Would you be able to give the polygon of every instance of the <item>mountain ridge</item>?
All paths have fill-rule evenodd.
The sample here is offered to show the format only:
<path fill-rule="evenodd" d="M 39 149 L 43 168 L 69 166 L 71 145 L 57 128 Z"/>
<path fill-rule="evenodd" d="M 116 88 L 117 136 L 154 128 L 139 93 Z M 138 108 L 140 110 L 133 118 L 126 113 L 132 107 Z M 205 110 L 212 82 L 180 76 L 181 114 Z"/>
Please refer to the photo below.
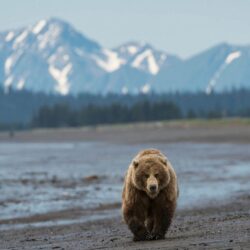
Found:
<path fill-rule="evenodd" d="M 228 90 L 234 88 L 250 88 L 250 76 L 248 69 L 250 65 L 250 48 L 248 45 L 244 46 L 231 45 L 228 43 L 221 43 L 210 48 L 188 59 L 184 60 L 179 64 L 174 66 L 171 70 L 160 72 L 154 80 L 153 78 L 153 83 L 157 92 L 165 91 L 164 92 L 178 91 L 178 90 L 195 92 L 196 91 L 204 91 L 208 94 L 215 90 L 220 91 Z M 164 86 L 161 85 L 162 80 L 168 83 Z M 238 74 L 237 78 L 234 77 L 237 72 Z M 239 79 L 244 79 L 240 83 Z M 247 64 L 243 67 L 241 66 Z"/>
<path fill-rule="evenodd" d="M 17 90 L 27 89 L 34 92 L 57 93 L 61 95 L 76 94 L 87 92 L 97 94 L 103 94 L 112 93 L 125 94 L 129 93 L 134 94 L 142 93 L 146 94 L 152 91 L 159 93 L 165 92 L 186 91 L 205 91 L 208 95 L 213 91 L 223 91 L 227 89 L 244 87 L 250 89 L 250 49 L 250 45 L 243 46 L 231 45 L 227 43 L 222 43 L 186 59 L 182 59 L 176 55 L 155 49 L 152 45 L 144 42 L 129 41 L 112 49 L 106 48 L 94 40 L 84 35 L 64 20 L 56 18 L 41 19 L 34 24 L 27 27 L 0 32 L 0 80 L 7 92 L 10 87 Z"/>

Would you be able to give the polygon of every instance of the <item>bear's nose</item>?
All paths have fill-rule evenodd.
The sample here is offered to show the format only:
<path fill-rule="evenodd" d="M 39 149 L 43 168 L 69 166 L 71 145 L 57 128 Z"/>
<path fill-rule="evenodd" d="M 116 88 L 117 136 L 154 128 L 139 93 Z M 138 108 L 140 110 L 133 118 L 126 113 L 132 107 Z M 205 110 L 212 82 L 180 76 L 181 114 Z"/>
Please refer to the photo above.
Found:
<path fill-rule="evenodd" d="M 156 191 L 157 187 L 156 185 L 150 185 L 150 191 L 152 192 Z"/>

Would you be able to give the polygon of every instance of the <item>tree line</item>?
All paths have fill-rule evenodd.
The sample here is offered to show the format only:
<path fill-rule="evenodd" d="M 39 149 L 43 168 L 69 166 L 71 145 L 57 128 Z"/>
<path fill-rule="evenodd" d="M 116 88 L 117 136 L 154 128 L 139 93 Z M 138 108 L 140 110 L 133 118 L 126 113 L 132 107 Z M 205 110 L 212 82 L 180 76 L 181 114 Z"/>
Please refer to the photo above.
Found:
<path fill-rule="evenodd" d="M 202 92 L 192 93 L 166 93 L 160 94 L 152 93 L 145 95 L 142 94 L 138 95 L 120 95 L 116 94 L 98 95 L 83 93 L 76 96 L 71 95 L 65 96 L 61 96 L 53 94 L 37 93 L 33 93 L 27 90 L 19 91 L 12 90 L 7 95 L 0 86 L 0 130 L 5 130 L 10 128 L 17 129 L 24 129 L 33 126 L 38 126 L 38 119 L 40 119 L 39 123 L 43 124 L 42 117 L 55 115 L 60 121 L 60 125 L 52 125 L 55 126 L 63 126 L 62 123 L 68 126 L 89 125 L 104 123 L 117 123 L 139 121 L 146 121 L 166 119 L 187 118 L 202 118 L 239 117 L 250 117 L 250 89 L 234 89 L 220 93 L 213 93 L 209 95 Z M 176 112 L 176 117 L 169 116 L 169 114 L 164 113 L 167 109 L 161 107 L 167 104 L 174 106 L 180 112 Z M 62 114 L 67 114 L 67 121 L 63 121 Z M 154 115 L 150 112 L 154 109 Z M 49 120 L 55 119 L 50 117 Z"/>
<path fill-rule="evenodd" d="M 57 104 L 51 107 L 47 106 L 41 107 L 37 114 L 33 118 L 31 124 L 32 127 L 71 127 L 91 125 L 106 124 L 126 123 L 133 122 L 165 120 L 175 119 L 179 119 L 182 117 L 181 112 L 178 106 L 171 102 L 161 102 L 151 103 L 148 101 L 143 101 L 130 106 L 123 105 L 119 103 L 114 103 L 110 105 L 106 106 L 99 106 L 91 104 L 76 110 L 71 108 L 65 104 Z"/>

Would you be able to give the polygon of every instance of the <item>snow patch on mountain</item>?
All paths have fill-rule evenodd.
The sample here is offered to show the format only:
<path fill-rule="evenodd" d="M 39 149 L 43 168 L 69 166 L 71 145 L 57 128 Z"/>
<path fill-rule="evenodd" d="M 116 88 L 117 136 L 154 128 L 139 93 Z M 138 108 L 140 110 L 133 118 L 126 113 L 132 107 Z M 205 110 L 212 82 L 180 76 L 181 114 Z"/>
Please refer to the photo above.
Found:
<path fill-rule="evenodd" d="M 15 40 L 13 46 L 14 50 L 15 49 L 24 42 L 25 38 L 27 37 L 29 33 L 28 30 L 24 30 Z"/>
<path fill-rule="evenodd" d="M 25 80 L 22 78 L 18 81 L 17 86 L 17 90 L 22 90 L 24 88 L 25 84 Z"/>
<path fill-rule="evenodd" d="M 119 57 L 118 53 L 112 51 L 107 49 L 103 49 L 102 51 L 105 56 L 105 60 L 104 60 L 99 57 L 95 55 L 93 55 L 93 57 L 97 64 L 103 69 L 108 72 L 112 72 L 120 68 L 123 63 L 124 65 L 125 61 Z"/>
<path fill-rule="evenodd" d="M 46 20 L 42 20 L 38 22 L 35 26 L 32 31 L 33 31 L 34 34 L 36 34 L 40 33 L 45 26 L 47 22 Z"/>
<path fill-rule="evenodd" d="M 145 59 L 148 65 L 148 71 L 152 74 L 154 75 L 158 73 L 159 69 L 159 66 L 158 66 L 154 57 L 151 50 L 148 49 L 143 52 L 143 53 L 138 55 L 132 63 L 132 67 L 137 68 L 139 68 L 143 69 L 144 67 L 143 68 L 142 64 Z"/>
<path fill-rule="evenodd" d="M 128 52 L 132 55 L 137 53 L 138 49 L 138 47 L 134 46 L 128 46 L 127 51 L 128 49 Z"/>
<path fill-rule="evenodd" d="M 49 57 L 48 62 L 50 64 L 56 65 L 60 67 L 65 66 L 65 65 L 70 59 L 69 55 L 67 53 L 66 49 L 61 46 L 57 48 L 56 52 Z"/>
<path fill-rule="evenodd" d="M 144 45 L 144 43 L 138 42 L 128 42 L 122 45 L 117 48 L 113 49 L 118 52 L 122 58 L 127 59 L 131 57 L 129 56 L 135 55 Z"/>
<path fill-rule="evenodd" d="M 72 64 L 67 64 L 64 68 L 60 69 L 57 68 L 51 65 L 50 64 L 49 71 L 53 78 L 57 81 L 57 85 L 55 86 L 55 90 L 62 95 L 66 95 L 68 94 L 70 89 L 70 85 L 68 81 L 68 75 L 70 72 L 72 68 Z"/>
<path fill-rule="evenodd" d="M 13 31 L 9 31 L 11 32 L 8 32 L 7 36 L 5 37 L 5 41 L 8 42 L 9 42 L 14 38 L 15 34 Z"/>
<path fill-rule="evenodd" d="M 9 76 L 5 79 L 4 84 L 5 89 L 8 89 L 11 85 L 13 81 L 13 76 L 11 75 Z"/>
<path fill-rule="evenodd" d="M 12 54 L 5 60 L 4 69 L 6 75 L 9 75 L 11 72 L 12 68 L 19 59 L 23 53 L 22 51 L 17 51 L 17 52 Z"/>
<path fill-rule="evenodd" d="M 241 52 L 240 51 L 236 51 L 231 53 L 227 56 L 225 63 L 228 64 L 232 63 L 233 61 L 241 56 Z"/>
<path fill-rule="evenodd" d="M 210 81 L 205 91 L 208 96 L 212 92 L 216 85 L 218 80 L 223 72 L 229 64 L 230 64 L 235 60 L 241 56 L 241 52 L 239 51 L 235 51 L 231 53 L 226 57 L 226 58 L 224 62 L 215 73 L 211 80 Z"/>
<path fill-rule="evenodd" d="M 152 75 L 156 75 L 159 71 L 161 67 L 165 62 L 167 58 L 167 56 L 165 52 L 163 52 L 156 50 L 150 45 L 144 42 L 137 42 L 131 41 L 133 42 L 128 42 L 114 49 L 124 61 L 125 63 L 123 64 L 127 64 L 134 68 Z"/>
<path fill-rule="evenodd" d="M 42 50 L 46 48 L 48 46 L 52 46 L 56 44 L 58 36 L 60 35 L 61 31 L 61 27 L 55 24 L 51 24 L 48 26 L 48 30 L 43 34 L 38 35 L 39 45 L 39 49 Z"/>
<path fill-rule="evenodd" d="M 144 84 L 146 85 L 142 86 L 141 91 L 143 94 L 148 94 L 150 92 L 151 88 L 150 84 L 146 83 L 148 84 Z"/>
<path fill-rule="evenodd" d="M 5 73 L 8 75 L 10 73 L 12 65 L 13 65 L 13 58 L 12 57 L 8 57 L 5 62 Z"/>

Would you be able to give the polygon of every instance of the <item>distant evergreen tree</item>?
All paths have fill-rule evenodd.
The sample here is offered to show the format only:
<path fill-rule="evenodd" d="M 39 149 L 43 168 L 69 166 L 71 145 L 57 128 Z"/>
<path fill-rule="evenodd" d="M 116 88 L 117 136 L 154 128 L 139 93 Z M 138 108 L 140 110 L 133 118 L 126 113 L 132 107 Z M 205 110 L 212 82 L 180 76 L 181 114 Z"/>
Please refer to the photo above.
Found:
<path fill-rule="evenodd" d="M 193 109 L 190 109 L 188 112 L 186 117 L 189 119 L 193 119 L 198 117 L 197 116 Z"/>
<path fill-rule="evenodd" d="M 41 107 L 37 114 L 33 118 L 31 123 L 33 127 L 67 127 L 89 125 L 106 124 L 123 123 L 130 122 L 147 121 L 164 120 L 173 119 L 177 119 L 181 118 L 181 113 L 179 108 L 174 104 L 169 102 L 151 103 L 147 101 L 136 103 L 136 104 L 130 107 L 116 103 L 114 103 L 109 106 L 98 106 L 91 104 L 78 110 L 69 109 L 71 108 L 64 104 L 56 104 L 52 107 L 46 106 Z"/>
<path fill-rule="evenodd" d="M 44 127 L 48 126 L 55 127 L 89 125 L 130 122 L 139 121 L 148 121 L 170 119 L 177 119 L 182 117 L 193 118 L 202 118 L 239 117 L 250 117 L 249 111 L 250 109 L 250 90 L 244 89 L 235 89 L 221 93 L 214 92 L 209 95 L 202 92 L 196 93 L 173 93 L 159 94 L 151 93 L 147 95 L 123 95 L 109 94 L 105 96 L 101 95 L 83 94 L 76 96 L 62 96 L 40 93 L 32 93 L 25 90 L 21 91 L 17 91 L 13 89 L 6 95 L 3 88 L 0 87 L 0 129 L 9 129 L 10 125 L 15 129 L 21 129 L 28 128 L 31 121 L 33 125 Z"/>
<path fill-rule="evenodd" d="M 222 116 L 221 112 L 220 111 L 212 110 L 213 111 L 209 111 L 207 114 L 207 118 L 210 119 L 221 118 Z"/>

